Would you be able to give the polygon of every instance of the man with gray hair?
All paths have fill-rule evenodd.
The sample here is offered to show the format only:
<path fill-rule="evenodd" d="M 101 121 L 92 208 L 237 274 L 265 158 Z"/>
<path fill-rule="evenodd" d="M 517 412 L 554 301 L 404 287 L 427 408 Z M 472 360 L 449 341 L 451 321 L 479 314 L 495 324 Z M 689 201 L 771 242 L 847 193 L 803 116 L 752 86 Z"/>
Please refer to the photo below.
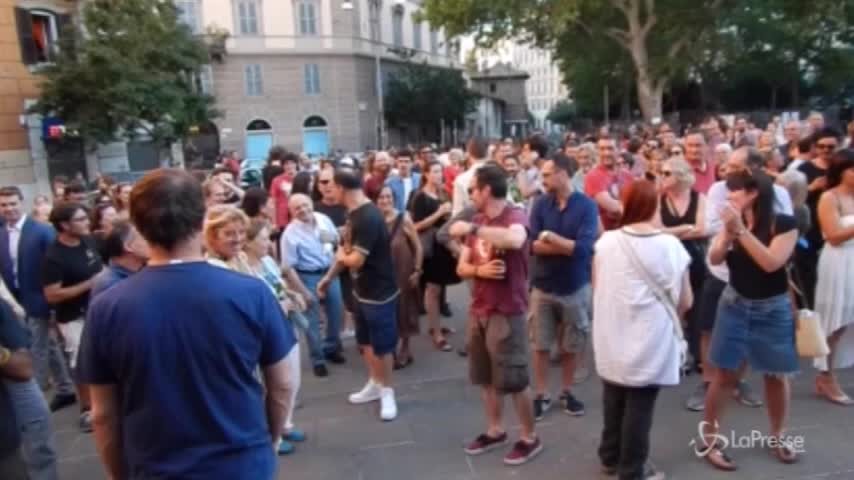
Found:
<path fill-rule="evenodd" d="M 338 231 L 330 218 L 323 214 L 314 211 L 311 199 L 305 194 L 294 194 L 289 199 L 291 220 L 280 238 L 280 249 L 283 263 L 296 271 L 299 281 L 292 287 L 306 299 L 307 307 L 305 314 L 309 324 L 306 334 L 314 374 L 319 377 L 327 377 L 328 371 L 325 364 L 326 360 L 336 364 L 345 364 L 345 359 L 341 353 L 340 327 L 344 312 L 343 299 L 338 276 L 330 280 L 325 298 L 321 301 L 316 294 L 318 284 L 325 276 L 334 263 L 334 251 L 339 242 Z M 320 310 L 322 306 L 326 315 L 326 331 L 325 338 L 320 335 Z"/>

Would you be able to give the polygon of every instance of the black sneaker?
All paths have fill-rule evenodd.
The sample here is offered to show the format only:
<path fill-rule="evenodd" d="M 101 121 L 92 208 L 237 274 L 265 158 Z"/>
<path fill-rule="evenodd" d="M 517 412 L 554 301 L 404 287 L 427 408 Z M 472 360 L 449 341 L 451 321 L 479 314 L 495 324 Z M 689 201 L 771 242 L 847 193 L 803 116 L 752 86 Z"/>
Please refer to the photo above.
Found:
<path fill-rule="evenodd" d="M 584 404 L 576 398 L 569 392 L 565 392 L 561 397 L 561 401 L 563 405 L 564 412 L 570 415 L 575 416 L 582 416 L 586 413 Z"/>
<path fill-rule="evenodd" d="M 72 405 L 76 403 L 77 401 L 76 395 L 72 394 L 65 394 L 61 395 L 56 395 L 51 401 L 49 406 L 51 412 L 55 412 L 62 409 Z"/>
<path fill-rule="evenodd" d="M 315 365 L 313 369 L 315 376 L 320 377 L 327 377 L 328 375 L 328 371 L 325 365 L 321 364 L 319 365 Z"/>
<path fill-rule="evenodd" d="M 440 310 L 440 314 L 444 317 L 449 318 L 453 317 L 453 313 L 449 305 L 449 304 L 446 303 L 441 305 Z"/>
<path fill-rule="evenodd" d="M 338 352 L 328 353 L 325 356 L 326 360 L 334 364 L 340 365 L 346 363 L 346 359 L 339 350 Z"/>
<path fill-rule="evenodd" d="M 543 419 L 545 413 L 550 409 L 552 404 L 552 400 L 547 396 L 543 397 L 538 397 L 534 399 L 533 404 L 534 417 L 537 422 Z"/>

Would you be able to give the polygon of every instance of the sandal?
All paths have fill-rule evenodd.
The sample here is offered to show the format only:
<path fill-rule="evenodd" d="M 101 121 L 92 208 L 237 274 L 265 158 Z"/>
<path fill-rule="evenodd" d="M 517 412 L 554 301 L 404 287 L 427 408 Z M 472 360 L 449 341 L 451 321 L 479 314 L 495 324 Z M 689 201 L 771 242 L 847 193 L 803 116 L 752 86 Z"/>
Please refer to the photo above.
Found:
<path fill-rule="evenodd" d="M 782 441 L 778 440 L 779 445 L 775 447 L 771 448 L 771 452 L 774 457 L 780 462 L 784 464 L 793 464 L 798 462 L 799 458 L 798 454 L 791 448 L 788 445 L 782 444 Z"/>
<path fill-rule="evenodd" d="M 711 465 L 715 468 L 724 471 L 734 471 L 737 469 L 737 465 L 732 460 L 720 447 L 714 445 L 710 447 L 706 447 L 705 452 L 703 452 L 703 458 Z M 705 443 L 705 441 L 701 439 L 699 442 Z"/>
<path fill-rule="evenodd" d="M 436 349 L 445 352 L 451 351 L 452 349 L 451 345 L 447 342 L 447 340 L 443 338 L 444 339 L 442 339 L 438 341 L 434 339 L 433 342 Z"/>
<path fill-rule="evenodd" d="M 397 359 L 394 360 L 393 367 L 394 370 L 400 370 L 405 368 L 413 364 L 414 362 L 413 356 L 409 355 L 406 359 L 401 361 Z"/>
<path fill-rule="evenodd" d="M 848 395 L 841 391 L 833 392 L 830 386 L 823 381 L 816 378 L 816 395 L 824 398 L 832 403 L 843 406 L 849 406 L 854 405 L 854 401 Z"/>

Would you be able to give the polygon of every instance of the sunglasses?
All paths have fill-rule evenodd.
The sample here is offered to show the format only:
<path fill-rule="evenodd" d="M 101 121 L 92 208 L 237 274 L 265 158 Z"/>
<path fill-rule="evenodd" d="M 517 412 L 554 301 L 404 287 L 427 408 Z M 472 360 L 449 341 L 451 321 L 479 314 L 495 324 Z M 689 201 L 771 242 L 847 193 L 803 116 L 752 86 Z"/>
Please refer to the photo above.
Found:
<path fill-rule="evenodd" d="M 832 150 L 836 148 L 836 144 L 823 144 L 819 143 L 815 145 L 817 149 L 826 150 Z"/>

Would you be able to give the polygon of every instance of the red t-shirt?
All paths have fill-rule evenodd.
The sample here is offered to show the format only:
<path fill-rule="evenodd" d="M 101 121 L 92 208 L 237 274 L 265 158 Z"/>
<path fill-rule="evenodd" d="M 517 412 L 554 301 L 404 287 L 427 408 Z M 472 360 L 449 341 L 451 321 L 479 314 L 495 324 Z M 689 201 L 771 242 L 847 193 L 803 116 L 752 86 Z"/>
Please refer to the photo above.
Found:
<path fill-rule="evenodd" d="M 453 187 L 454 181 L 460 172 L 459 171 L 458 167 L 451 165 L 444 167 L 443 171 L 444 181 L 444 186 L 445 190 L 449 197 L 449 198 L 453 198 Z"/>
<path fill-rule="evenodd" d="M 377 199 L 385 183 L 387 176 L 382 176 L 375 174 L 373 174 L 365 181 L 363 190 L 365 194 L 372 202 L 376 202 Z"/>
<path fill-rule="evenodd" d="M 474 279 L 470 314 L 474 317 L 481 318 L 496 314 L 508 316 L 525 314 L 528 308 L 528 242 L 519 250 L 498 250 L 487 242 L 475 236 L 469 236 L 466 241 L 466 246 L 471 250 L 470 263 L 477 266 L 484 264 L 496 258 L 501 258 L 505 261 L 506 269 L 505 279 L 500 280 Z M 476 214 L 472 222 L 477 225 L 501 227 L 507 228 L 515 224 L 522 225 L 527 231 L 529 227 L 528 217 L 522 208 L 507 204 L 502 212 L 497 217 L 490 219 L 481 213 Z"/>
<path fill-rule="evenodd" d="M 699 166 L 692 165 L 693 172 L 695 177 L 695 181 L 693 189 L 699 193 L 706 194 L 710 188 L 716 181 L 716 173 L 717 167 L 716 163 L 713 159 L 705 160 L 705 170 L 701 170 L 702 164 Z"/>
<path fill-rule="evenodd" d="M 282 228 L 286 227 L 289 221 L 288 200 L 292 187 L 293 177 L 284 172 L 273 179 L 270 188 L 270 195 L 273 200 L 275 209 L 275 222 L 277 227 Z"/>
<path fill-rule="evenodd" d="M 619 202 L 621 192 L 624 187 L 633 181 L 632 174 L 623 169 L 610 170 L 601 165 L 589 171 L 585 178 L 584 188 L 586 195 L 595 200 L 596 195 L 602 192 L 606 192 Z M 607 212 L 599 206 L 599 211 L 603 226 L 607 231 L 619 227 L 619 216 Z"/>

